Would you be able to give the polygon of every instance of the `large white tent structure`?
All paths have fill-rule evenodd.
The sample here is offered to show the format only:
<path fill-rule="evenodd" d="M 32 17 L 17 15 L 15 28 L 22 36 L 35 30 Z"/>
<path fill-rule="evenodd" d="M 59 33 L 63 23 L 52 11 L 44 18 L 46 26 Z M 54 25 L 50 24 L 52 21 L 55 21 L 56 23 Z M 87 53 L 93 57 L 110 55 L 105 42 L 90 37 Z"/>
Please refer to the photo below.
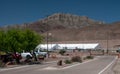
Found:
<path fill-rule="evenodd" d="M 101 47 L 99 43 L 88 43 L 84 44 L 40 44 L 35 48 L 41 50 L 48 49 L 50 51 L 60 49 L 72 49 L 70 50 L 77 49 L 85 49 L 83 50 L 91 49 L 92 50 L 101 49 Z"/>

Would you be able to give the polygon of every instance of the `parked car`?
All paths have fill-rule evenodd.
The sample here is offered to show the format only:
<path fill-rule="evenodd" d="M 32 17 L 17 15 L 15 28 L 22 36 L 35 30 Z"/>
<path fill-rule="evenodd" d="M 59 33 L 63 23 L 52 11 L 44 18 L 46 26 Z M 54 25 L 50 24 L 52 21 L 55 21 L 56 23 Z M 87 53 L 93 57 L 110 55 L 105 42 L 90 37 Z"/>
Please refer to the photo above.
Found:
<path fill-rule="evenodd" d="M 47 56 L 47 52 L 42 51 L 38 50 L 35 50 L 34 52 L 36 56 L 36 57 L 41 56 L 43 56 L 45 58 Z M 31 58 L 34 56 L 32 52 L 32 54 L 28 52 L 25 52 L 21 53 L 22 58 L 32 57 Z"/>
<path fill-rule="evenodd" d="M 0 56 L 0 60 L 3 60 L 1 61 L 5 63 L 9 62 L 9 64 L 13 64 L 15 61 L 15 59 L 17 63 L 20 63 L 20 61 L 22 58 L 20 54 L 18 53 L 14 54 L 16 53 L 8 53 Z"/>
<path fill-rule="evenodd" d="M 41 51 L 40 50 L 36 50 L 35 52 L 36 56 L 42 55 L 42 56 L 46 57 L 47 56 L 47 52 Z"/>
<path fill-rule="evenodd" d="M 22 59 L 22 56 L 18 53 L 15 54 L 14 52 L 13 54 L 11 54 L 14 59 L 19 58 L 17 59 Z"/>
<path fill-rule="evenodd" d="M 32 58 L 32 57 L 31 53 L 27 52 L 23 52 L 22 54 L 21 52 L 21 57 L 23 58 L 27 58 L 28 56 Z"/>

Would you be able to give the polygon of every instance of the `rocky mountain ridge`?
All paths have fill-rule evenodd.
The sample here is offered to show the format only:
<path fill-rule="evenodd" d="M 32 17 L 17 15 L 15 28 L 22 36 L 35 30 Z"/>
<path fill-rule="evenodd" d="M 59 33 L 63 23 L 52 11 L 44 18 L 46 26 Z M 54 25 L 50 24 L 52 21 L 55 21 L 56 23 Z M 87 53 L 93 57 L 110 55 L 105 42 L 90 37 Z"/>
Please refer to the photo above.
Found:
<path fill-rule="evenodd" d="M 103 24 L 103 22 L 97 21 L 91 19 L 86 16 L 80 16 L 68 14 L 63 14 L 57 13 L 55 14 L 54 14 L 50 16 L 49 16 L 46 18 L 42 20 L 39 20 L 43 23 L 45 23 L 53 25 L 59 25 L 63 26 L 67 28 L 73 28 L 77 29 L 87 26 L 98 24 Z"/>

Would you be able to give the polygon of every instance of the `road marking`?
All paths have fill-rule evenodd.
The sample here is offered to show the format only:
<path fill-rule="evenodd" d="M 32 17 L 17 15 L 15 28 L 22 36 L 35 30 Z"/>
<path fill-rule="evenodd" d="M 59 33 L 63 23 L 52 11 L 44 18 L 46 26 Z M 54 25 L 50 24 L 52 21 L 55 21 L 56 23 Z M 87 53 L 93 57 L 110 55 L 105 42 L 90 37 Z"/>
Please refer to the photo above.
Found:
<path fill-rule="evenodd" d="M 110 63 L 102 70 L 97 74 L 101 74 L 107 69 L 116 61 L 117 57 L 115 57 L 115 59 Z"/>
<path fill-rule="evenodd" d="M 83 64 L 96 60 L 98 59 L 96 58 L 92 60 L 90 60 L 85 62 L 72 65 L 62 68 L 51 67 L 47 67 L 40 70 L 61 70 L 66 69 L 77 66 Z"/>
<path fill-rule="evenodd" d="M 45 68 L 41 69 L 43 70 L 58 70 L 58 68 L 54 67 L 47 67 Z"/>

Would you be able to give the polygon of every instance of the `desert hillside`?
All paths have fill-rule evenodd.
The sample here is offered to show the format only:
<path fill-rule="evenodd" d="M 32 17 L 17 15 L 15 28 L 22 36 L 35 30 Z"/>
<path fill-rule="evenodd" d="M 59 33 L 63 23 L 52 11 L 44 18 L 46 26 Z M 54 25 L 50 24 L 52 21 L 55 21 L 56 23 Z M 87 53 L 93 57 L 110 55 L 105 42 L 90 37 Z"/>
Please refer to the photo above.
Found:
<path fill-rule="evenodd" d="M 2 29 L 6 30 L 14 28 L 24 29 L 28 29 L 27 28 L 32 30 L 36 32 L 45 36 L 48 34 L 46 33 L 50 34 L 49 37 L 49 41 L 52 42 L 58 42 L 67 41 L 65 42 L 72 41 L 94 41 L 105 40 L 103 41 L 108 40 L 118 40 L 116 41 L 120 40 L 120 22 L 116 22 L 114 23 L 108 24 L 101 21 L 97 21 L 90 18 L 86 16 L 81 16 L 69 14 L 57 13 L 52 15 L 51 15 L 44 18 L 40 20 L 36 21 L 32 23 L 26 23 L 19 25 L 5 26 L 0 29 Z M 117 45 L 119 45 L 119 43 L 114 44 Z"/>

